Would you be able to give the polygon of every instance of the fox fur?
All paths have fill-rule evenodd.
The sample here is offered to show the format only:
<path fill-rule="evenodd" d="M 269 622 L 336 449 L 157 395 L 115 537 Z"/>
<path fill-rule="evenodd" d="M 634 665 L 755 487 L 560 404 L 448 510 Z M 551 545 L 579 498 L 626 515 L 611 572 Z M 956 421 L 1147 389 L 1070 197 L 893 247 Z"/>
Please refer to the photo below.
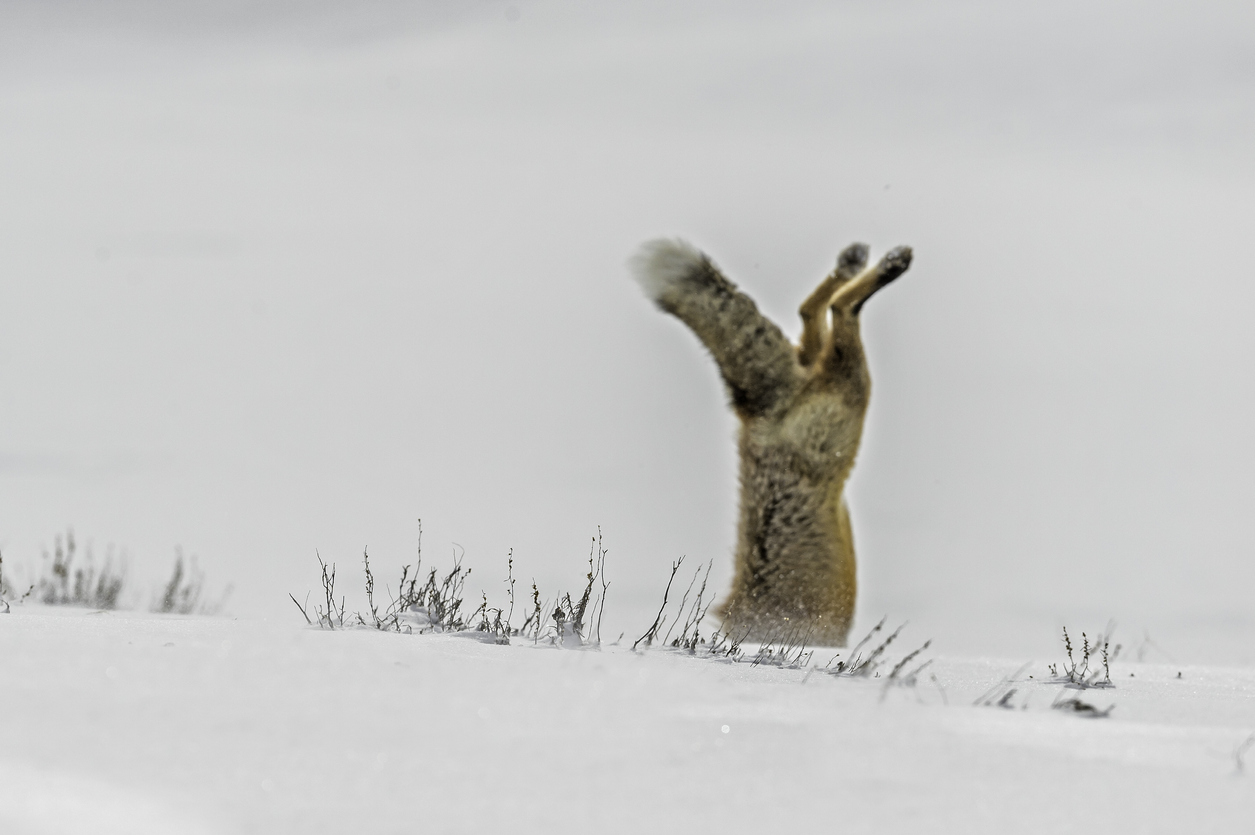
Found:
<path fill-rule="evenodd" d="M 763 641 L 791 637 L 830 646 L 844 646 L 855 609 L 857 586 L 854 544 L 844 490 L 858 450 L 870 393 L 870 378 L 859 331 L 859 313 L 870 296 L 905 272 L 912 261 L 909 247 L 896 247 L 869 269 L 867 245 L 855 243 L 841 252 L 834 270 L 800 306 L 803 332 L 797 347 L 701 252 L 683 240 L 658 239 L 645 244 L 629 263 L 633 275 L 658 307 L 686 323 L 715 359 L 739 422 L 740 512 L 732 589 L 718 609 L 725 632 L 735 638 Z"/>

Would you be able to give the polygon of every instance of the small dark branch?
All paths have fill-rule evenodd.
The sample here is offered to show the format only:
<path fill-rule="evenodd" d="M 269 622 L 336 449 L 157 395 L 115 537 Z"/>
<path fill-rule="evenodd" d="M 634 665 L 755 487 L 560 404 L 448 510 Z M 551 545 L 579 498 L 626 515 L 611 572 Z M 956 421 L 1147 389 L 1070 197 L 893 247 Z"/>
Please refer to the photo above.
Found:
<path fill-rule="evenodd" d="M 902 677 L 901 681 L 908 686 L 914 686 L 918 681 L 919 675 L 933 663 L 933 659 L 928 659 Z"/>
<path fill-rule="evenodd" d="M 316 551 L 316 556 L 320 564 L 321 570 L 321 578 L 324 594 L 325 609 L 320 611 L 316 609 L 320 626 L 325 625 L 329 629 L 335 629 L 337 619 L 340 626 L 343 626 L 344 602 L 343 596 L 338 612 L 335 602 L 335 580 L 336 572 L 334 564 L 329 565 L 321 560 L 320 554 Z"/>
<path fill-rule="evenodd" d="M 307 624 L 312 625 L 312 621 L 310 619 L 304 606 L 289 592 L 289 596 L 300 611 L 307 622 Z"/>
<path fill-rule="evenodd" d="M 586 585 L 578 604 L 569 607 L 574 630 L 581 640 L 585 638 L 585 616 L 591 597 L 596 577 L 596 564 L 595 553 L 596 539 L 590 548 L 589 563 L 589 569 L 586 576 Z M 568 604 L 571 602 L 568 594 Z"/>
<path fill-rule="evenodd" d="M 1051 675 L 1056 681 L 1077 689 L 1114 687 L 1110 674 L 1110 664 L 1119 650 L 1118 646 L 1114 654 L 1109 651 L 1109 640 L 1115 628 L 1114 620 L 1107 624 L 1106 633 L 1099 633 L 1092 642 L 1086 633 L 1082 631 L 1082 642 L 1079 661 L 1074 655 L 1072 642 L 1065 626 L 1063 630 L 1063 638 L 1067 660 L 1062 665 L 1062 672 L 1056 664 L 1048 664 Z M 1091 670 L 1091 659 L 1094 659 L 1094 669 Z M 1097 665 L 1097 660 L 1101 660 L 1101 669 Z"/>
<path fill-rule="evenodd" d="M 898 636 L 906 624 L 904 622 L 877 647 L 870 654 L 865 661 L 858 665 L 857 674 L 866 676 L 871 674 L 879 665 L 879 658 Z"/>
<path fill-rule="evenodd" d="M 543 609 L 537 585 L 533 578 L 532 589 L 532 608 L 527 615 L 521 631 L 525 635 L 529 633 L 529 627 L 532 631 L 533 637 L 538 637 Z"/>
<path fill-rule="evenodd" d="M 600 630 L 605 607 L 605 602 L 609 584 L 605 576 L 605 559 L 607 551 L 603 548 L 601 528 L 598 526 L 597 546 L 598 554 L 597 574 L 600 579 L 601 591 L 598 602 L 596 619 L 595 636 L 596 643 L 600 645 L 601 641 Z"/>
<path fill-rule="evenodd" d="M 921 647 L 908 654 L 897 664 L 893 667 L 889 675 L 889 679 L 896 679 L 900 671 L 904 668 L 921 653 L 927 649 L 931 643 L 931 639 L 924 643 Z"/>
<path fill-rule="evenodd" d="M 371 616 L 372 625 L 377 628 L 381 628 L 382 624 L 378 616 L 377 608 L 373 600 L 374 582 L 374 578 L 369 564 L 368 549 L 364 548 L 363 554 L 365 578 L 365 587 L 369 609 Z M 364 620 L 362 619 L 359 614 L 359 620 Z"/>
<path fill-rule="evenodd" d="M 481 591 L 481 595 L 482 599 L 481 606 L 474 611 L 467 620 L 472 623 L 478 617 L 480 621 L 477 627 L 477 631 L 488 631 L 489 625 L 487 621 L 488 613 L 488 604 L 486 594 Z"/>
<path fill-rule="evenodd" d="M 509 601 L 509 612 L 506 618 L 507 626 L 512 622 L 513 613 L 515 605 L 515 582 L 512 571 L 513 564 L 512 553 L 512 547 L 508 554 L 508 566 L 507 582 Z"/>
<path fill-rule="evenodd" d="M 741 660 L 743 653 L 741 647 L 742 643 L 748 638 L 752 626 L 747 626 L 741 633 L 739 637 L 734 637 L 729 633 L 721 631 L 716 633 L 709 645 L 709 653 L 713 656 L 717 655 L 735 661 Z"/>
<path fill-rule="evenodd" d="M 681 599 L 679 606 L 679 613 L 672 623 L 672 625 L 663 638 L 663 645 L 667 646 L 671 644 L 670 637 L 675 626 L 680 623 L 680 617 L 682 617 L 686 607 L 689 596 L 701 572 L 700 566 L 695 572 L 694 576 Z"/>
<path fill-rule="evenodd" d="M 675 577 L 685 557 L 681 556 L 678 561 L 673 562 L 671 573 L 665 590 L 662 604 L 654 622 L 646 633 L 633 644 L 633 652 L 641 642 L 645 642 L 647 647 L 652 645 L 663 622 L 663 616 L 668 602 L 669 592 Z"/>
<path fill-rule="evenodd" d="M 713 601 L 707 601 L 703 607 L 704 595 L 707 587 L 709 576 L 713 563 L 713 559 L 708 562 L 705 574 L 689 616 L 685 624 L 683 639 L 683 646 L 692 652 L 696 650 L 697 645 L 702 642 L 700 634 L 700 628 Z M 689 637 L 690 627 L 693 635 Z"/>
<path fill-rule="evenodd" d="M 862 648 L 870 642 L 877 633 L 881 631 L 887 619 L 887 614 L 868 632 L 866 636 L 847 653 L 848 658 L 851 659 L 851 663 L 856 661 Z M 848 664 L 840 665 L 841 666 L 848 666 Z"/>

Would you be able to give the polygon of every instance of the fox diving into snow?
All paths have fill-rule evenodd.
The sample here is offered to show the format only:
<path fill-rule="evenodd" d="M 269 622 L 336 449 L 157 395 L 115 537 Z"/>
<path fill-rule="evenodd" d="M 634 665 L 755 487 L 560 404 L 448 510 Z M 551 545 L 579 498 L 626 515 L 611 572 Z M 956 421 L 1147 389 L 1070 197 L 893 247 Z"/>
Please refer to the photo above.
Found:
<path fill-rule="evenodd" d="M 689 327 L 715 359 L 739 422 L 740 506 L 733 586 L 719 610 L 724 630 L 733 637 L 761 641 L 794 637 L 823 645 L 844 646 L 855 610 L 856 564 L 850 519 L 843 493 L 859 447 L 870 393 L 870 377 L 860 336 L 859 313 L 869 297 L 907 271 L 913 255 L 909 247 L 894 248 L 874 266 L 867 267 L 868 246 L 857 242 L 841 252 L 834 270 L 800 306 L 803 331 L 797 347 L 704 254 L 682 240 L 648 241 L 628 264 L 650 299 Z"/>

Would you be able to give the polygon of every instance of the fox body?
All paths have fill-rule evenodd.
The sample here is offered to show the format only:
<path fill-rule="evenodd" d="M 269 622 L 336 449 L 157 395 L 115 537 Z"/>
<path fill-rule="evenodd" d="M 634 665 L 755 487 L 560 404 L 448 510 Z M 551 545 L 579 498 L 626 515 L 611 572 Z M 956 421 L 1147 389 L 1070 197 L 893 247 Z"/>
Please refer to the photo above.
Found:
<path fill-rule="evenodd" d="M 739 419 L 740 509 L 732 591 L 719 608 L 724 631 L 735 638 L 763 641 L 791 637 L 825 645 L 844 646 L 855 608 L 857 585 L 854 544 L 844 490 L 860 444 L 871 384 L 859 330 L 859 313 L 870 296 L 906 271 L 913 257 L 910 248 L 898 247 L 868 268 L 868 246 L 856 243 L 841 252 L 835 269 L 801 305 L 802 337 L 797 347 L 704 254 L 682 240 L 663 240 L 648 241 L 630 261 L 632 272 L 654 303 L 689 326 L 714 358 L 729 393 L 730 404 Z"/>

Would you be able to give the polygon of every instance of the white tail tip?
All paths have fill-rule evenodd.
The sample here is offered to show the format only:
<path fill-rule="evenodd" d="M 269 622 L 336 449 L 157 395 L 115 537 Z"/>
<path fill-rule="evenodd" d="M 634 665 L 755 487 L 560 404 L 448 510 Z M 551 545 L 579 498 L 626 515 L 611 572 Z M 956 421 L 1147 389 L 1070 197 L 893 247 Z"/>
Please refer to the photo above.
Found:
<path fill-rule="evenodd" d="M 628 266 L 633 276 L 642 287 L 647 296 L 656 302 L 661 298 L 668 288 L 681 280 L 701 264 L 704 258 L 703 253 L 682 239 L 656 239 L 644 243 L 638 252 L 629 259 Z"/>

